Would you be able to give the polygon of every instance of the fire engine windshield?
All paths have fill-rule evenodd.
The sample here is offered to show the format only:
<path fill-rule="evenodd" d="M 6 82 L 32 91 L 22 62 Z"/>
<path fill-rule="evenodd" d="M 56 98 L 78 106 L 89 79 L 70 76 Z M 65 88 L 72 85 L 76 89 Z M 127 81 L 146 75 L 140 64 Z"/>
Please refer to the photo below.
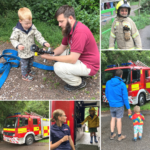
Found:
<path fill-rule="evenodd" d="M 6 119 L 4 124 L 4 128 L 16 128 L 17 124 L 17 122 L 18 118 L 16 117 L 12 117 L 14 118 L 8 118 Z"/>
<path fill-rule="evenodd" d="M 102 77 L 103 86 L 104 85 L 105 85 L 107 81 L 114 77 L 115 75 L 116 70 L 108 70 L 110 71 L 105 71 Z M 125 84 L 129 84 L 130 82 L 130 69 L 120 69 L 123 70 L 123 77 L 122 78 Z"/>

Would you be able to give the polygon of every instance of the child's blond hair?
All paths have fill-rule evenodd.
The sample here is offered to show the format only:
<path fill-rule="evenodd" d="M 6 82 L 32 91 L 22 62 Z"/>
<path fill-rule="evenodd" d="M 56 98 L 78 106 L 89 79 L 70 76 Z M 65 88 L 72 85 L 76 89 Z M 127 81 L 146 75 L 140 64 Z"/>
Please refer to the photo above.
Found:
<path fill-rule="evenodd" d="M 134 109 L 135 114 L 136 113 L 140 113 L 140 107 L 139 106 L 135 106 Z"/>
<path fill-rule="evenodd" d="M 30 10 L 31 9 L 29 9 L 25 7 L 21 8 L 18 10 L 18 16 L 20 20 L 24 20 L 27 19 L 32 20 L 32 14 Z"/>

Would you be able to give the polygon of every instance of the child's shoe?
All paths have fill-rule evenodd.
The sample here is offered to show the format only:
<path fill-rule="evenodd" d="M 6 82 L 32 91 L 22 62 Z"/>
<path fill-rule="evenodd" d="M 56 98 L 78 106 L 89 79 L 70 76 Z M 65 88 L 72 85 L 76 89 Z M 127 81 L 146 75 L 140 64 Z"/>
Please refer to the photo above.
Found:
<path fill-rule="evenodd" d="M 142 140 L 142 136 L 139 136 L 139 140 Z"/>
<path fill-rule="evenodd" d="M 34 78 L 32 76 L 26 75 L 27 76 L 22 76 L 22 80 L 28 81 L 32 81 Z"/>
<path fill-rule="evenodd" d="M 96 138 L 96 136 L 94 136 L 94 139 L 95 143 L 99 143 L 98 142 Z"/>
<path fill-rule="evenodd" d="M 137 138 L 135 138 L 131 139 L 135 142 L 137 141 Z"/>
<path fill-rule="evenodd" d="M 90 143 L 93 144 L 93 136 L 91 136 L 91 140 Z"/>
<path fill-rule="evenodd" d="M 35 75 L 36 73 L 37 72 L 30 70 L 32 71 L 28 71 L 28 74 L 31 75 Z"/>
<path fill-rule="evenodd" d="M 112 140 L 116 137 L 116 133 L 112 133 L 114 134 L 110 135 L 110 140 Z"/>

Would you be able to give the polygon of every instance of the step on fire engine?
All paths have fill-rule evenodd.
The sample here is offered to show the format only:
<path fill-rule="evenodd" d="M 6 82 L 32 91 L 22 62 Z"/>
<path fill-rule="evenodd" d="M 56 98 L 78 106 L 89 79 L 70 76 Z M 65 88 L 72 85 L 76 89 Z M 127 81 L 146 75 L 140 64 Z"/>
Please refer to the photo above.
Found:
<path fill-rule="evenodd" d="M 25 112 L 25 115 L 21 115 L 20 113 L 16 113 L 12 116 L 8 116 L 5 121 L 3 131 L 3 140 L 10 143 L 18 144 L 22 144 L 27 143 L 25 144 L 30 145 L 35 141 L 40 140 L 44 138 L 49 137 L 49 119 L 45 118 L 44 117 L 32 112 L 30 113 Z"/>
<path fill-rule="evenodd" d="M 126 85 L 128 92 L 128 97 L 129 103 L 135 105 L 135 104 L 144 105 L 146 101 L 150 100 L 150 67 L 149 67 L 143 63 L 138 60 L 135 63 L 131 61 L 128 61 L 128 63 L 122 63 L 120 67 L 117 63 L 117 65 L 111 65 L 107 66 L 107 69 L 105 69 L 104 73 L 102 76 L 102 96 L 103 102 L 109 103 L 105 95 L 106 82 L 115 76 L 115 72 L 118 68 L 119 69 L 123 70 L 123 76 L 122 78 L 124 82 Z"/>

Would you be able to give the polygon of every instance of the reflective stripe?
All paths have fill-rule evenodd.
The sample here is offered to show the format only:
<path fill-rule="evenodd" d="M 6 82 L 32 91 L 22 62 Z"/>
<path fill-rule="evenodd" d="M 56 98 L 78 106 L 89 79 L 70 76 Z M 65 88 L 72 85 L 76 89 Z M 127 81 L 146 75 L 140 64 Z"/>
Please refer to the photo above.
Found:
<path fill-rule="evenodd" d="M 111 31 L 111 36 L 115 38 L 116 37 Z"/>
<path fill-rule="evenodd" d="M 109 50 L 114 50 L 114 47 L 109 47 Z"/>
<path fill-rule="evenodd" d="M 147 83 L 146 84 L 146 88 L 150 88 L 150 82 L 149 82 Z"/>
<path fill-rule="evenodd" d="M 44 130 L 43 135 L 44 137 L 49 136 L 49 126 L 44 126 L 43 129 Z"/>
<path fill-rule="evenodd" d="M 139 35 L 139 34 L 138 30 L 132 37 L 134 38 Z"/>
<path fill-rule="evenodd" d="M 128 85 L 125 86 L 128 88 Z"/>
<path fill-rule="evenodd" d="M 142 74 L 142 70 L 140 70 L 141 75 Z"/>
<path fill-rule="evenodd" d="M 133 84 L 132 86 L 131 84 L 132 91 L 140 90 L 139 89 L 139 84 Z"/>
<path fill-rule="evenodd" d="M 18 133 L 26 133 L 27 132 L 27 128 L 18 128 Z"/>
<path fill-rule="evenodd" d="M 70 121 L 68 119 L 67 123 L 70 128 Z"/>
<path fill-rule="evenodd" d="M 39 131 L 39 127 L 34 127 L 34 131 Z"/>
<path fill-rule="evenodd" d="M 49 121 L 49 119 L 44 118 L 41 120 L 45 121 Z"/>
<path fill-rule="evenodd" d="M 9 128 L 5 128 L 2 130 L 7 131 L 15 131 L 15 129 Z"/>
<path fill-rule="evenodd" d="M 102 85 L 102 88 L 106 88 L 106 85 Z"/>

